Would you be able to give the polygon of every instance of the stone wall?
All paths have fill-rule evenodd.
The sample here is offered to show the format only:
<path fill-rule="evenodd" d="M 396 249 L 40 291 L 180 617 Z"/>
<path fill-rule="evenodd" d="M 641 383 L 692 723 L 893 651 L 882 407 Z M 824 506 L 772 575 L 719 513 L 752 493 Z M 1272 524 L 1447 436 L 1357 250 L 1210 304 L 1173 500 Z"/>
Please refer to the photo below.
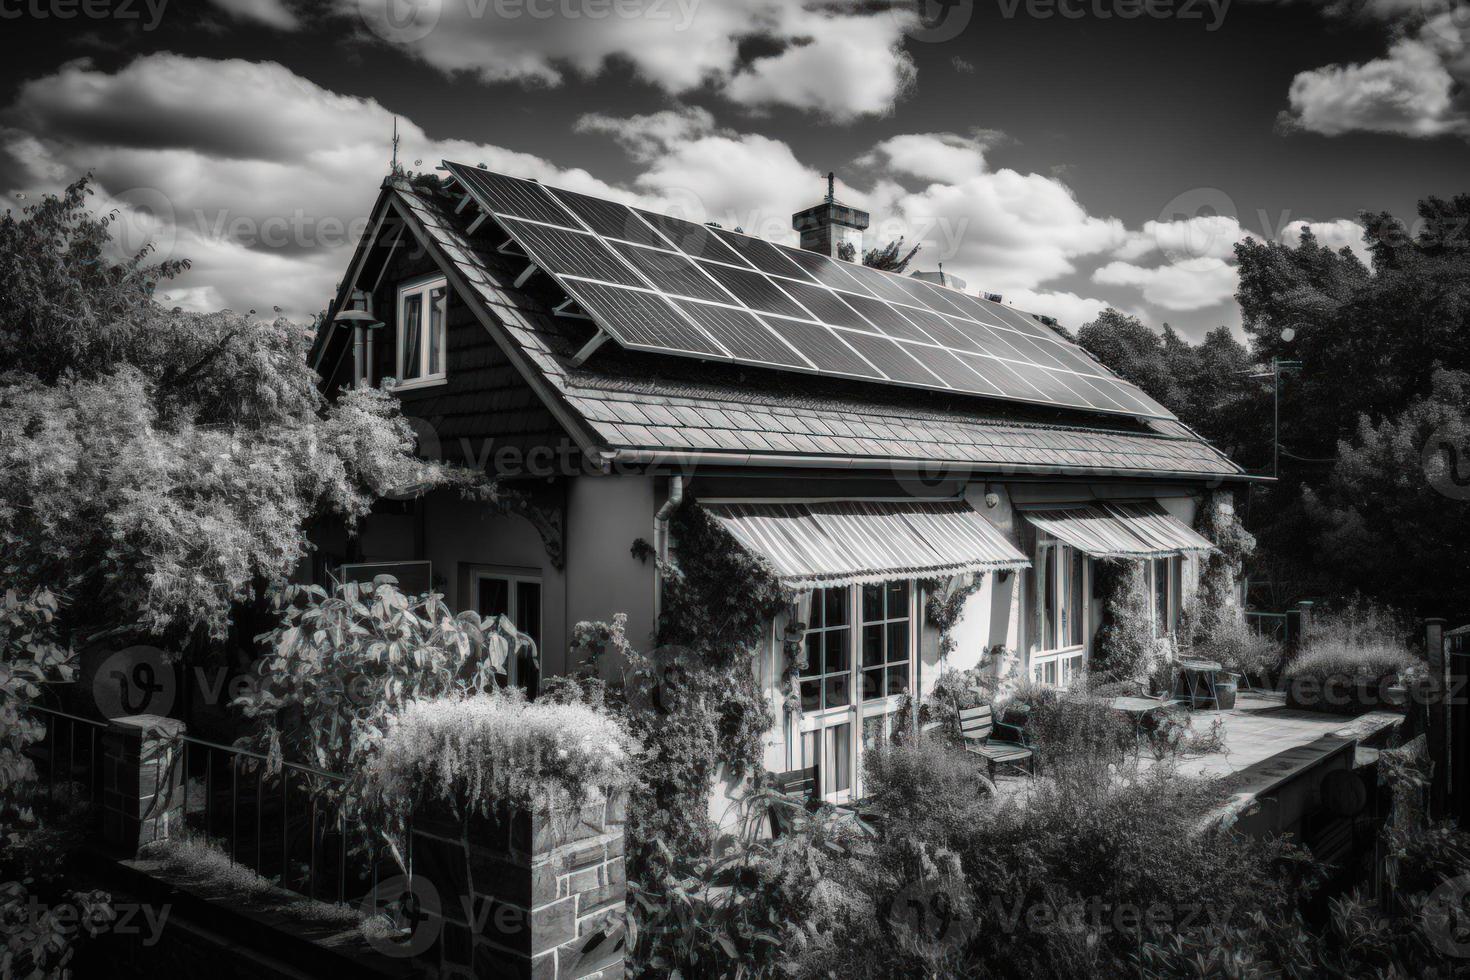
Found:
<path fill-rule="evenodd" d="M 436 939 L 420 956 L 420 962 L 438 976 L 559 980 L 623 976 L 626 882 L 624 859 L 625 798 L 622 794 L 570 811 L 537 814 L 518 809 L 493 818 L 456 819 L 442 813 L 422 812 L 414 816 L 412 848 L 414 891 L 421 901 L 421 917 Z"/>
<path fill-rule="evenodd" d="M 113 719 L 102 738 L 102 815 L 104 840 L 121 854 L 132 858 L 142 845 L 165 839 L 183 827 L 183 794 L 182 743 L 178 740 L 184 729 L 182 721 L 153 715 L 139 715 Z"/>

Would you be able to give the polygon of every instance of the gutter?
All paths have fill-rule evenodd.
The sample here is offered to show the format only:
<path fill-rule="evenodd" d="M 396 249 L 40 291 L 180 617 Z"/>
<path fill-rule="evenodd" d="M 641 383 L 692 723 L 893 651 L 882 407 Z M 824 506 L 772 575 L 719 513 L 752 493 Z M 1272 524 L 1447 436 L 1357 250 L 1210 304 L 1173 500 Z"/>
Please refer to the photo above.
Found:
<path fill-rule="evenodd" d="M 605 472 L 618 464 L 647 466 L 668 465 L 685 467 L 703 465 L 764 466 L 818 469 L 887 470 L 891 472 L 917 472 L 926 478 L 979 474 L 995 476 L 1018 475 L 1152 479 L 1172 479 L 1195 483 L 1233 482 L 1246 483 L 1274 483 L 1274 477 L 1239 472 L 1210 474 L 1183 471 L 1082 467 L 1061 467 L 1038 464 L 966 464 L 948 461 L 848 456 L 824 456 L 617 449 L 599 453 Z"/>
<path fill-rule="evenodd" d="M 682 502 L 684 493 L 684 477 L 678 473 L 670 476 L 669 497 L 654 516 L 654 545 L 657 563 L 667 559 L 668 551 L 668 527 L 670 518 L 673 512 Z M 653 611 L 654 629 L 657 630 L 661 609 L 661 598 L 663 583 L 661 567 L 656 564 L 655 573 Z"/>

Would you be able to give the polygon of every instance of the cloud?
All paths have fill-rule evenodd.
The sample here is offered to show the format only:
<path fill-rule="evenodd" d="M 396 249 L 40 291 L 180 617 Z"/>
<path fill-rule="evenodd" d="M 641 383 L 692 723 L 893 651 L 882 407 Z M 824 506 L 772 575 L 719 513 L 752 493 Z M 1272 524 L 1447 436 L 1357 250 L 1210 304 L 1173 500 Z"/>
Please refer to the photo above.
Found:
<path fill-rule="evenodd" d="M 1101 285 L 1125 286 L 1139 289 L 1145 301 L 1169 311 L 1188 311 L 1202 309 L 1222 303 L 1234 294 L 1238 279 L 1236 268 L 1219 258 L 1207 256 L 1149 268 L 1122 261 L 1111 262 L 1093 271 L 1092 280 Z"/>
<path fill-rule="evenodd" d="M 1388 27 L 1391 42 L 1384 56 L 1355 64 L 1333 64 L 1301 72 L 1292 79 L 1288 94 L 1289 107 L 1278 119 L 1283 129 L 1308 131 L 1332 137 L 1354 132 L 1374 132 L 1424 139 L 1448 135 L 1470 138 L 1470 97 L 1465 92 L 1470 79 L 1470 4 L 1464 0 L 1371 0 L 1351 13 L 1382 21 Z M 1332 3 L 1323 7 L 1329 15 L 1344 15 L 1344 8 Z"/>
<path fill-rule="evenodd" d="M 1188 218 L 1165 221 L 1150 220 L 1145 222 L 1142 230 L 1130 233 L 1113 255 L 1125 261 L 1135 261 L 1156 252 L 1161 252 L 1172 260 L 1203 257 L 1207 256 L 1224 259 L 1234 257 L 1233 245 L 1246 236 L 1236 217 L 1228 215 L 1199 215 Z"/>
<path fill-rule="evenodd" d="M 255 22 L 284 31 L 293 31 L 301 27 L 301 21 L 284 0 L 210 0 L 211 3 L 225 11 L 235 19 Z"/>
<path fill-rule="evenodd" d="M 1366 230 L 1360 223 L 1351 219 L 1339 219 L 1323 222 L 1306 219 L 1289 222 L 1282 230 L 1280 238 L 1284 242 L 1293 246 L 1297 245 L 1302 227 L 1309 226 L 1319 243 L 1334 250 L 1348 247 L 1366 264 L 1371 264 L 1371 254 L 1363 237 Z"/>
<path fill-rule="evenodd" d="M 856 161 L 860 166 L 878 170 L 890 175 L 905 175 L 938 182 L 955 183 L 975 177 L 985 172 L 985 154 L 987 139 L 962 136 L 950 133 L 901 134 L 882 141 Z"/>
<path fill-rule="evenodd" d="M 914 64 L 901 47 L 910 12 L 875 8 L 859 0 L 719 0 L 578 0 L 425 0 L 418 5 L 416 18 L 403 18 L 404 0 L 337 0 L 337 13 L 360 20 L 359 37 L 395 47 L 445 73 L 473 75 L 483 81 L 555 86 L 570 74 L 591 78 L 615 63 L 627 64 L 640 79 L 670 94 L 683 95 L 707 88 L 738 104 L 757 110 L 780 106 L 810 111 L 840 121 L 888 113 L 913 80 Z M 761 55 L 742 57 L 742 42 L 761 41 Z"/>
<path fill-rule="evenodd" d="M 1006 303 L 1027 312 L 1053 317 L 1063 326 L 1075 331 L 1079 327 L 1095 319 L 1104 310 L 1117 305 L 1101 299 L 1080 296 L 1073 292 L 1065 291 L 1039 291 L 1020 289 L 1003 295 Z"/>
<path fill-rule="evenodd" d="M 282 308 L 297 317 L 321 310 L 344 269 L 388 166 L 393 114 L 373 100 L 335 94 L 275 64 L 157 54 L 141 57 L 111 74 L 80 60 L 24 85 L 0 118 L 0 171 L 8 189 L 35 199 L 90 170 L 95 176 L 98 208 L 122 207 L 125 244 L 160 243 L 163 256 L 191 258 L 193 265 L 167 292 L 188 308 Z M 444 158 L 465 160 L 607 197 L 629 196 L 581 170 L 561 168 L 542 158 L 490 145 L 430 138 L 410 120 L 400 120 L 401 158 L 429 170 Z"/>

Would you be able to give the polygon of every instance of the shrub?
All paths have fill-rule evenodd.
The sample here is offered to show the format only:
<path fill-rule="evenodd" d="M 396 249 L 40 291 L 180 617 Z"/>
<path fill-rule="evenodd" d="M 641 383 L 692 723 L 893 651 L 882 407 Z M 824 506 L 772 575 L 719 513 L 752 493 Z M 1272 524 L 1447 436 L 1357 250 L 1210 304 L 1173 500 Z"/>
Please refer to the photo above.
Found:
<path fill-rule="evenodd" d="M 1117 560 L 1101 560 L 1095 563 L 1097 594 L 1103 605 L 1103 621 L 1095 636 L 1090 670 L 1101 678 L 1112 680 L 1130 680 L 1147 675 L 1155 659 L 1156 648 L 1149 609 L 1149 598 L 1144 565 L 1141 561 Z"/>
<path fill-rule="evenodd" d="M 1220 663 L 1227 671 L 1266 683 L 1279 672 L 1284 656 L 1284 651 L 1281 645 L 1272 639 L 1253 633 L 1241 617 L 1236 615 L 1216 619 L 1209 630 L 1196 633 L 1192 652 L 1197 656 Z"/>
<path fill-rule="evenodd" d="M 518 689 L 408 701 L 394 717 L 361 773 L 363 799 L 374 809 L 405 813 L 421 802 L 444 801 L 456 814 L 490 814 L 504 805 L 548 811 L 578 805 L 595 796 L 628 787 L 635 746 L 630 737 L 614 719 L 582 704 L 528 703 Z"/>
<path fill-rule="evenodd" d="M 1001 706 L 1001 717 L 1011 705 L 1025 705 L 1027 709 L 1025 734 L 1036 753 L 1039 766 L 1052 778 L 1067 782 L 1080 781 L 1086 783 L 1107 779 L 1109 766 L 1118 764 L 1137 747 L 1132 724 L 1112 709 L 1110 699 L 1079 689 L 1062 689 L 1043 685 L 1027 684 L 1019 688 L 1013 698 Z"/>
<path fill-rule="evenodd" d="M 235 700 L 234 706 L 262 724 L 259 740 L 273 760 L 287 758 L 336 772 L 346 772 L 367 741 L 383 734 L 388 717 L 413 699 L 492 689 L 506 672 L 506 660 L 525 639 L 505 617 L 483 618 L 473 611 L 453 613 L 436 593 L 410 597 L 399 591 L 392 575 L 379 575 L 372 584 L 340 583 L 331 594 L 314 585 L 290 585 L 273 594 L 273 604 L 281 619 L 277 628 L 256 638 L 271 651 L 257 666 L 261 681 Z"/>
<path fill-rule="evenodd" d="M 941 739 L 922 736 L 903 738 L 864 754 L 865 785 L 871 802 L 892 824 L 927 840 L 949 842 L 961 829 L 983 818 L 987 798 L 995 789 L 984 773 L 983 760 Z"/>
<path fill-rule="evenodd" d="M 1299 652 L 1287 665 L 1287 678 L 1312 677 L 1322 680 L 1333 677 L 1346 678 L 1357 681 L 1390 678 L 1414 673 L 1423 663 L 1422 658 L 1408 649 L 1403 640 L 1406 630 L 1400 617 L 1391 610 L 1356 597 L 1342 608 L 1317 614 L 1303 637 Z"/>

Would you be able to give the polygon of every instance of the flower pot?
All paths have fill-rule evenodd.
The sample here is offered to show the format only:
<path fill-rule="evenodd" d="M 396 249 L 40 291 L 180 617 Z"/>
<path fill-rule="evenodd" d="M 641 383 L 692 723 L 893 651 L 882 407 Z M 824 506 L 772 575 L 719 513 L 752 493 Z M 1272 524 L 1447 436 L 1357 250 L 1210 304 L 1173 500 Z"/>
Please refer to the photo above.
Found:
<path fill-rule="evenodd" d="M 1220 710 L 1233 710 L 1236 704 L 1238 689 L 1238 679 L 1236 675 L 1227 675 L 1226 679 L 1217 680 L 1214 686 L 1217 699 L 1216 707 Z"/>

